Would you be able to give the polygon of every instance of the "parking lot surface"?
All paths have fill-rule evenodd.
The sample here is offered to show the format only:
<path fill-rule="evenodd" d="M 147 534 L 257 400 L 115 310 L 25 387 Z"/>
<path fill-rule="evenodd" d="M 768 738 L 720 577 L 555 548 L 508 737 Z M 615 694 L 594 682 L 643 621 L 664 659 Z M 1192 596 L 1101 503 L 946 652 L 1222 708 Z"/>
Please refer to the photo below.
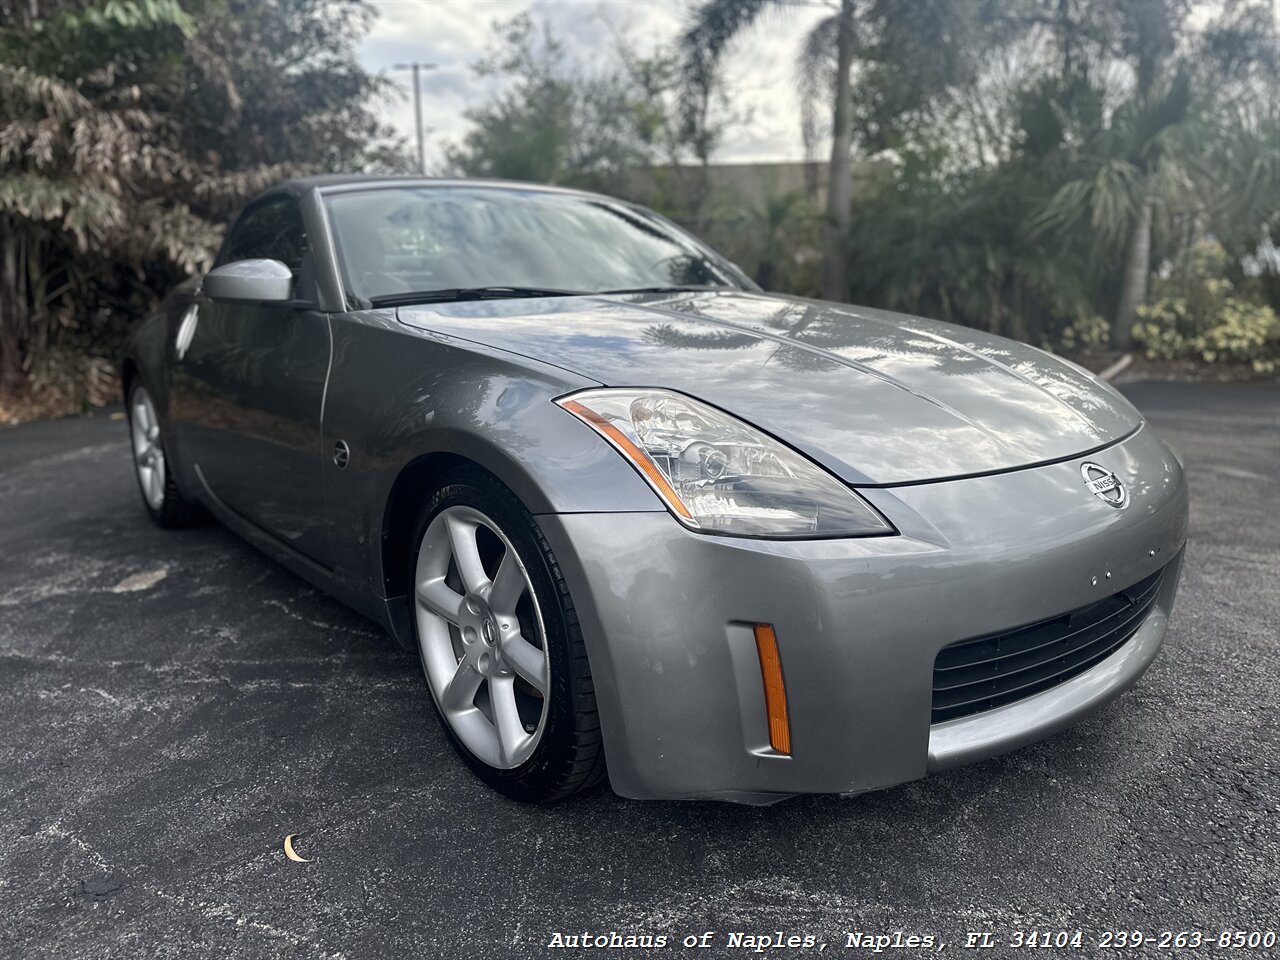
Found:
<path fill-rule="evenodd" d="M 556 934 L 665 935 L 675 956 L 685 935 L 716 931 L 703 955 L 754 955 L 726 947 L 730 933 L 811 935 L 839 954 L 850 933 L 931 935 L 959 954 L 967 931 L 991 931 L 998 946 L 984 956 L 1028 955 L 1006 947 L 1015 930 L 1083 930 L 1087 944 L 1109 930 L 1280 930 L 1280 394 L 1275 385 L 1137 384 L 1124 388 L 1186 464 L 1192 495 L 1190 540 L 1180 596 L 1164 652 L 1134 690 L 1069 732 L 996 760 L 858 798 L 805 797 L 762 809 L 707 803 L 631 803 L 604 789 L 548 809 L 516 805 L 483 788 L 452 753 L 434 716 L 415 659 L 374 627 L 215 526 L 168 534 L 147 521 L 131 473 L 124 423 L 104 415 L 0 431 L 0 958 L 471 957 L 570 955 L 547 947 Z M 288 861 L 281 848 L 289 833 L 307 864 Z"/>

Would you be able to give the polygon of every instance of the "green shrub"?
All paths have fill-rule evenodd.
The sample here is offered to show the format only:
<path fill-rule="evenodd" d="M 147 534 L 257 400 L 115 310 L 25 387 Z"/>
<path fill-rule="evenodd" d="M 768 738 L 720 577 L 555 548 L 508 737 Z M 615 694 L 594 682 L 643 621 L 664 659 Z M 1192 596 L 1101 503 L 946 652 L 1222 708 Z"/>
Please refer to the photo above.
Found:
<path fill-rule="evenodd" d="M 1194 248 L 1187 263 L 1169 279 L 1160 284 L 1162 296 L 1138 310 L 1139 320 L 1134 329 L 1134 338 L 1144 346 L 1146 355 L 1153 359 L 1191 359 L 1211 363 L 1247 363 L 1258 373 L 1273 373 L 1280 364 L 1280 318 L 1271 307 L 1238 297 L 1230 280 L 1220 275 L 1225 261 L 1225 252 L 1217 242 L 1203 241 Z"/>
<path fill-rule="evenodd" d="M 1098 353 L 1107 349 L 1110 345 L 1111 323 L 1099 315 L 1081 315 L 1062 329 L 1057 346 L 1062 352 L 1073 355 Z"/>

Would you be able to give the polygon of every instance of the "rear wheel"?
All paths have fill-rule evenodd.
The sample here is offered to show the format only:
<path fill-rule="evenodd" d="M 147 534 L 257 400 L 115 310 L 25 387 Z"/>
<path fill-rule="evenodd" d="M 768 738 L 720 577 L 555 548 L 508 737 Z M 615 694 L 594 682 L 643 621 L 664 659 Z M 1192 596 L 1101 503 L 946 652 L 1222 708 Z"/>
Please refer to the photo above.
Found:
<path fill-rule="evenodd" d="M 421 514 L 410 560 L 414 576 L 414 620 L 420 657 L 432 698 L 450 739 L 473 771 L 490 786 L 517 800 L 548 801 L 565 797 L 601 781 L 606 771 L 592 681 L 576 612 L 553 554 L 534 519 L 512 493 L 485 472 L 468 468 L 449 474 L 432 495 Z"/>
<path fill-rule="evenodd" d="M 154 403 L 147 390 L 139 384 L 131 389 L 129 403 L 129 421 L 136 476 L 144 504 L 151 518 L 162 527 L 171 528 L 189 526 L 199 521 L 203 515 L 199 506 L 183 498 L 173 477 L 165 451 L 160 423 Z"/>

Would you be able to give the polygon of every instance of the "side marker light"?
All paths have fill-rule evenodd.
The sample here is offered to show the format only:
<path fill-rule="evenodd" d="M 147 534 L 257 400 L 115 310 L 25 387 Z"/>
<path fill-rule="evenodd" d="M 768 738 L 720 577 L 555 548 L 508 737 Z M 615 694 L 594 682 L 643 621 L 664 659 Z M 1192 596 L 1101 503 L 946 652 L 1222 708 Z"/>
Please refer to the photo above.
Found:
<path fill-rule="evenodd" d="M 754 634 L 763 682 L 771 748 L 781 753 L 791 754 L 791 740 L 785 687 L 775 631 L 772 625 L 756 623 L 754 627 Z"/>

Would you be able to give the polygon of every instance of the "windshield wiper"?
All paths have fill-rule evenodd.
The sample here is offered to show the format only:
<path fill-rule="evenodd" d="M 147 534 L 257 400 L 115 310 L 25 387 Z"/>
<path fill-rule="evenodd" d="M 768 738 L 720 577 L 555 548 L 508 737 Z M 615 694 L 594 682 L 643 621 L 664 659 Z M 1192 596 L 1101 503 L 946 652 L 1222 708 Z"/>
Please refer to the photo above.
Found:
<path fill-rule="evenodd" d="M 483 287 L 453 288 L 393 293 L 371 297 L 369 301 L 373 307 L 379 307 L 448 302 L 544 297 L 577 296 L 584 295 L 583 291 L 513 286 L 485 286 Z"/>

